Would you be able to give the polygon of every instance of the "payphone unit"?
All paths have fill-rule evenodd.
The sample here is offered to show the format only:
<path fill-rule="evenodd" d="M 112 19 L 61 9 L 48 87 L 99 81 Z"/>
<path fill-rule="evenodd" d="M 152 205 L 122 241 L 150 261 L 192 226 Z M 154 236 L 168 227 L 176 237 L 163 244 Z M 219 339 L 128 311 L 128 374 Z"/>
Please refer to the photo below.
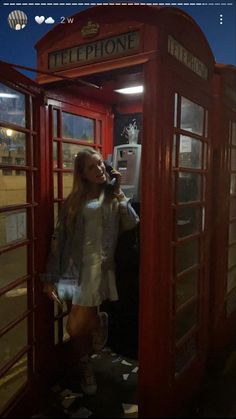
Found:
<path fill-rule="evenodd" d="M 127 197 L 131 198 L 133 202 L 139 202 L 140 200 L 139 186 L 141 155 L 141 144 L 125 144 L 125 145 L 114 146 L 113 157 L 113 167 L 121 173 L 121 187 Z"/>

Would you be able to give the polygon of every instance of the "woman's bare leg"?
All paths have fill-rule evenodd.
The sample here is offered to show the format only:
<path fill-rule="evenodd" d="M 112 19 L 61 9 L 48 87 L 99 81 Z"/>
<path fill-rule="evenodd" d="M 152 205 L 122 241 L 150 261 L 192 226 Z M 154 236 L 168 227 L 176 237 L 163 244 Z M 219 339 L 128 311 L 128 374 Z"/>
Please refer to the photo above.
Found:
<path fill-rule="evenodd" d="M 68 317 L 67 326 L 67 331 L 71 337 L 72 344 L 75 357 L 79 359 L 86 355 L 89 355 L 93 353 L 92 340 L 92 333 L 94 328 L 97 323 L 97 307 L 87 307 L 76 305 L 72 305 L 72 307 Z"/>

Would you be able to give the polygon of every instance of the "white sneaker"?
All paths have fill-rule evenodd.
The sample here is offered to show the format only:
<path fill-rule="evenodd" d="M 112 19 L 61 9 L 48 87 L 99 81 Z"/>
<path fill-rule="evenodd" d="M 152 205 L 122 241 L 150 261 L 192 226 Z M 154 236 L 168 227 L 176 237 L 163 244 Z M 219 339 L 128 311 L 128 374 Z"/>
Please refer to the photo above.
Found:
<path fill-rule="evenodd" d="M 81 365 L 81 375 L 80 386 L 83 392 L 87 395 L 95 395 L 97 391 L 97 385 L 92 367 L 91 362 L 87 361 L 89 362 L 82 362 Z"/>
<path fill-rule="evenodd" d="M 93 346 L 94 352 L 98 352 L 102 350 L 106 344 L 107 343 L 108 335 L 108 314 L 105 312 L 100 312 L 98 315 L 100 319 L 100 326 L 93 334 Z"/>

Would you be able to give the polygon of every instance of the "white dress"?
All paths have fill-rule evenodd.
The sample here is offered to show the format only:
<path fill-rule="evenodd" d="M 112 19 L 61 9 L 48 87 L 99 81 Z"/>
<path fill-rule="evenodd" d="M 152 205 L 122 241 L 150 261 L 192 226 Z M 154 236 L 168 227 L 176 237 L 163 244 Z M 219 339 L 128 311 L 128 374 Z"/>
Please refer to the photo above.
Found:
<path fill-rule="evenodd" d="M 62 279 L 58 282 L 58 293 L 60 298 L 68 298 L 72 299 L 72 303 L 84 306 L 97 306 L 107 299 L 114 301 L 118 300 L 118 296 L 115 278 L 114 268 L 106 269 L 102 269 L 107 260 L 113 260 L 114 253 L 115 249 L 116 241 L 111 240 L 113 219 L 106 210 L 106 204 L 102 204 L 100 199 L 93 199 L 86 202 L 83 210 L 84 230 L 82 257 L 82 266 L 80 278 Z M 107 222 L 104 223 L 104 217 Z"/>

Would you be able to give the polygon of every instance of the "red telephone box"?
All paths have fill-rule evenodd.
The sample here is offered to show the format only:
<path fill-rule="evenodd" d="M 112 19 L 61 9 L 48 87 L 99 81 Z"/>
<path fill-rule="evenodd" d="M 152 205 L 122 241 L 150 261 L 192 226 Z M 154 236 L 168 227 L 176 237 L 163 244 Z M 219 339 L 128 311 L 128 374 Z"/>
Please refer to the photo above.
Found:
<path fill-rule="evenodd" d="M 214 67 L 214 59 L 206 39 L 197 24 L 185 13 L 177 8 L 140 6 L 100 6 L 88 9 L 74 16 L 74 24 L 65 26 L 63 32 L 59 24 L 36 44 L 38 72 L 37 81 L 45 93 L 44 111 L 45 128 L 44 135 L 45 176 L 47 180 L 43 202 L 42 218 L 46 211 L 55 217 L 72 184 L 73 156 L 81 147 L 92 147 L 101 151 L 105 159 L 113 150 L 113 127 L 115 113 L 141 112 L 143 121 L 141 184 L 140 294 L 139 339 L 139 417 L 164 417 L 181 413 L 187 402 L 195 393 L 203 376 L 209 351 L 209 325 L 211 300 L 209 295 L 211 191 L 211 161 L 213 108 L 212 103 L 212 82 Z M 125 98 L 115 91 L 119 88 L 137 84 L 145 86 L 143 96 Z M 57 330 L 55 343 L 63 341 L 62 320 L 56 314 L 54 319 Z M 53 222 L 51 216 L 51 227 L 46 226 L 48 241 Z M 82 128 L 82 132 L 77 130 L 77 121 Z M 52 342 L 49 329 L 48 343 Z"/>
<path fill-rule="evenodd" d="M 236 169 L 236 114 L 235 110 L 236 94 L 235 88 L 236 82 L 236 72 L 235 67 L 224 65 L 216 65 L 215 68 L 213 82 L 213 92 L 214 106 L 212 135 L 213 141 L 213 182 L 212 211 L 214 211 L 213 226 L 211 280 L 211 292 L 213 297 L 211 330 L 212 338 L 211 356 L 219 355 L 234 336 L 236 319 L 235 315 L 236 301 L 235 241 L 236 239 L 235 233 L 236 225 L 235 223 L 236 211 L 235 185 L 236 177 L 235 173 Z"/>

